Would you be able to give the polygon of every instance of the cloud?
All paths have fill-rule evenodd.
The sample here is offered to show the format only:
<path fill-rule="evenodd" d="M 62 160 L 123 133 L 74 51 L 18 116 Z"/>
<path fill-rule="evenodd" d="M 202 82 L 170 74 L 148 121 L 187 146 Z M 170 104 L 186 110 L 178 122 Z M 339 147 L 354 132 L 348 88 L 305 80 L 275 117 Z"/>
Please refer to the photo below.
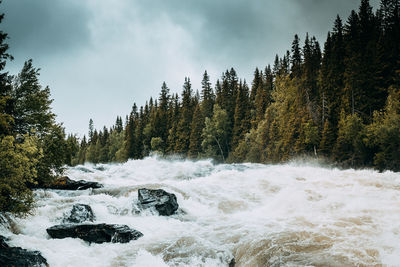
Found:
<path fill-rule="evenodd" d="M 0 7 L 6 14 L 3 26 L 10 38 L 9 42 L 12 52 L 17 55 L 21 53 L 28 53 L 33 56 L 51 56 L 55 54 L 64 53 L 74 49 L 80 49 L 89 45 L 90 33 L 87 26 L 88 22 L 91 18 L 91 12 L 78 0 L 65 1 L 61 0 L 5 0 Z"/>

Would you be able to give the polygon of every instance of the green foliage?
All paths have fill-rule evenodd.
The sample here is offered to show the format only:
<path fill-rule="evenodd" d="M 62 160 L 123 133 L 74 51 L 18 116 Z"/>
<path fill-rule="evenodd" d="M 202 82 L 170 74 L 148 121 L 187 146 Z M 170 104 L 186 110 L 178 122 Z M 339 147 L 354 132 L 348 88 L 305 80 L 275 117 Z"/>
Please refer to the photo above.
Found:
<path fill-rule="evenodd" d="M 28 60 L 24 65 L 21 71 L 16 78 L 14 82 L 13 98 L 15 99 L 13 114 L 15 122 L 15 131 L 22 134 L 34 131 L 39 134 L 47 131 L 54 123 L 55 115 L 51 112 L 51 108 L 50 106 L 53 100 L 50 97 L 50 89 L 46 86 L 43 90 L 39 82 L 39 69 L 34 68 L 32 64 L 32 60 Z"/>
<path fill-rule="evenodd" d="M 302 125 L 303 130 L 304 128 L 305 139 L 304 141 L 305 145 L 309 147 L 309 149 L 311 148 L 315 151 L 316 151 L 315 148 L 319 145 L 320 141 L 320 136 L 318 127 L 311 122 L 313 121 L 308 121 Z"/>
<path fill-rule="evenodd" d="M 206 157 L 215 157 L 221 159 L 224 161 L 228 154 L 228 136 L 229 120 L 228 115 L 226 111 L 220 108 L 217 103 L 214 107 L 214 114 L 212 118 L 205 118 L 205 126 L 202 133 L 203 140 L 202 143 L 202 147 Z"/>
<path fill-rule="evenodd" d="M 243 139 L 245 134 L 249 131 L 250 127 L 250 110 L 249 95 L 249 91 L 246 83 L 244 82 L 243 84 L 240 82 L 237 93 L 236 98 L 234 121 L 232 144 L 233 150 L 237 146 L 240 140 Z"/>
<path fill-rule="evenodd" d="M 262 148 L 262 144 L 259 143 L 258 133 L 256 129 L 251 129 L 249 133 L 247 133 L 237 146 L 233 153 L 230 156 L 229 161 L 234 162 L 254 162 L 256 163 L 261 162 L 262 156 L 261 154 L 263 149 Z"/>
<path fill-rule="evenodd" d="M 362 120 L 359 115 L 355 114 L 351 115 L 347 115 L 342 111 L 340 118 L 338 136 L 336 144 L 334 148 L 333 154 L 336 160 L 340 162 L 346 166 L 355 166 L 363 164 L 363 153 L 365 149 L 365 145 L 363 141 L 365 137 L 365 126 L 362 122 Z"/>
<path fill-rule="evenodd" d="M 162 153 L 163 149 L 163 141 L 161 137 L 153 137 L 151 140 L 151 148 L 153 152 L 155 152 Z"/>
<path fill-rule="evenodd" d="M 379 170 L 390 169 L 396 171 L 400 171 L 400 90 L 392 87 L 390 90 L 386 106 L 384 112 L 375 112 L 373 123 L 367 126 L 367 141 L 369 146 L 374 148 L 378 151 L 375 155 L 374 160 L 374 164 Z"/>
<path fill-rule="evenodd" d="M 78 164 L 77 160 L 75 159 L 78 157 L 79 147 L 80 147 L 78 138 L 75 135 L 69 134 L 66 140 L 65 159 L 65 164 L 70 166 L 74 166 Z"/>
<path fill-rule="evenodd" d="M 328 156 L 329 156 L 331 151 L 333 150 L 334 145 L 336 141 L 335 130 L 329 120 L 326 120 L 324 124 L 324 126 L 321 135 L 320 151 L 323 155 Z"/>
<path fill-rule="evenodd" d="M 39 161 L 43 156 L 42 152 L 38 147 L 38 141 L 36 137 L 25 135 L 22 139 L 16 140 L 11 136 L 7 136 L 1 139 L 0 144 L 0 212 L 12 212 L 19 215 L 29 212 L 33 205 L 33 195 L 31 191 L 27 186 L 28 183 L 36 183 L 36 179 L 38 175 L 37 169 L 35 168 Z"/>
<path fill-rule="evenodd" d="M 4 136 L 5 135 L 10 135 L 12 132 L 12 126 L 14 123 L 14 119 L 9 113 L 8 115 L 6 110 L 9 102 L 10 102 L 11 98 L 10 96 L 0 96 L 0 137 Z"/>
<path fill-rule="evenodd" d="M 201 150 L 202 136 L 201 138 L 203 127 L 204 129 L 205 121 L 200 106 L 201 105 L 197 105 L 194 112 L 193 119 L 191 125 L 190 143 L 189 148 L 189 156 L 195 158 L 199 156 L 201 152 Z"/>
<path fill-rule="evenodd" d="M 72 159 L 77 151 L 77 139 L 71 136 L 67 143 L 63 127 L 55 123 L 55 115 L 51 110 L 50 106 L 53 101 L 50 97 L 50 90 L 47 86 L 43 89 L 39 82 L 39 69 L 33 67 L 32 60 L 28 60 L 24 65 L 20 73 L 12 79 L 7 72 L 0 73 L 0 212 L 12 212 L 20 215 L 29 212 L 33 205 L 33 195 L 27 185 L 47 183 L 63 172 L 65 163 L 72 164 Z M 13 59 L 7 52 L 8 46 L 5 42 L 7 35 L 0 30 L 0 71 L 4 70 L 7 60 Z M 0 14 L 0 23 L 4 15 Z"/>
<path fill-rule="evenodd" d="M 61 175 L 65 169 L 64 165 L 65 163 L 68 149 L 66 140 L 65 139 L 65 135 L 64 128 L 60 125 L 53 125 L 46 134 L 41 136 L 40 144 L 40 148 L 43 152 L 43 157 L 39 161 L 36 167 L 38 175 L 37 182 L 38 180 L 39 185 L 45 184 L 50 182 L 56 177 Z"/>
<path fill-rule="evenodd" d="M 190 128 L 192 122 L 194 109 L 192 95 L 192 90 L 190 80 L 191 79 L 185 78 L 185 82 L 183 86 L 182 99 L 182 106 L 180 114 L 180 118 L 177 126 L 175 152 L 180 153 L 185 153 L 189 150 L 190 140 L 191 129 Z"/>
<path fill-rule="evenodd" d="M 164 81 L 161 90 L 159 100 L 159 107 L 157 111 L 157 120 L 155 121 L 157 136 L 159 136 L 163 141 L 162 149 L 161 151 L 165 152 L 166 148 L 167 147 L 165 147 L 168 136 L 169 123 L 168 112 L 169 102 L 170 100 L 169 89 Z"/>
<path fill-rule="evenodd" d="M 125 134 L 123 131 L 118 132 L 118 130 L 111 132 L 108 142 L 109 146 L 108 144 L 109 149 L 108 154 L 109 161 L 114 162 L 122 162 L 127 160 L 118 153 L 122 152 L 119 152 L 120 148 L 124 147 L 123 142 L 124 144 Z"/>
<path fill-rule="evenodd" d="M 215 101 L 215 96 L 213 91 L 211 87 L 210 78 L 206 70 L 203 75 L 202 85 L 201 98 L 202 101 L 201 106 L 203 117 L 211 117 L 213 112 L 213 108 Z"/>

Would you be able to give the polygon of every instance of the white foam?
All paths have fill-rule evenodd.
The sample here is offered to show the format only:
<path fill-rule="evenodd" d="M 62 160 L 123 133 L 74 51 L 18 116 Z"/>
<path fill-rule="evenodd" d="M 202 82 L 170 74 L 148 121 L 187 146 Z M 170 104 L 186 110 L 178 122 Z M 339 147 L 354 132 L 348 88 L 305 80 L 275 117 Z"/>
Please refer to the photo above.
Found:
<path fill-rule="evenodd" d="M 18 221 L 21 231 L 20 235 L 5 234 L 10 237 L 12 245 L 41 251 L 51 266 L 226 266 L 234 256 L 239 266 L 282 262 L 287 265 L 339 264 L 370 265 L 380 264 L 394 266 L 400 262 L 400 175 L 392 172 L 379 173 L 371 170 L 344 170 L 320 167 L 316 164 L 294 163 L 282 165 L 242 164 L 230 165 L 215 165 L 209 160 L 195 162 L 187 160 L 164 160 L 154 156 L 140 160 L 132 160 L 122 164 L 86 165 L 68 169 L 67 174 L 71 179 L 82 179 L 101 182 L 105 185 L 104 189 L 79 192 L 37 191 L 37 207 L 35 215 Z M 51 240 L 46 233 L 46 228 L 61 223 L 63 216 L 76 203 L 88 204 L 92 207 L 98 223 L 125 224 L 142 232 L 144 237 L 126 244 L 89 244 L 77 239 Z M 169 192 L 176 194 L 182 213 L 169 217 L 155 216 L 149 213 L 135 214 L 132 210 L 137 197 L 137 189 L 142 187 L 162 188 Z"/>

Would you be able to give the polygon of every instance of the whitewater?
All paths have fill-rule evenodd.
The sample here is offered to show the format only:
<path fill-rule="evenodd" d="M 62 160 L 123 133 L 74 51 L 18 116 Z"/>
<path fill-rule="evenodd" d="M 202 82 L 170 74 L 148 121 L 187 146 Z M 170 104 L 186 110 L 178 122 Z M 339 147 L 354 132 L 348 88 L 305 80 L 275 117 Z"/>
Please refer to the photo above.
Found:
<path fill-rule="evenodd" d="M 210 160 L 193 161 L 164 159 L 154 156 L 139 160 L 131 160 L 122 164 L 104 164 L 77 166 L 68 169 L 66 174 L 72 179 L 101 182 L 105 188 L 81 191 L 35 190 L 37 206 L 32 216 L 16 219 L 14 233 L 2 228 L 0 234 L 10 238 L 9 244 L 32 250 L 39 250 L 51 266 L 228 266 L 234 257 L 237 266 L 400 266 L 400 174 L 391 172 L 378 173 L 372 170 L 342 170 L 312 163 L 296 162 L 278 165 L 247 164 L 215 164 Z M 90 204 L 96 217 L 96 223 L 124 224 L 143 233 L 143 237 L 125 244 L 115 243 L 91 244 L 79 239 L 51 239 L 46 232 L 46 228 L 59 224 L 75 203 Z M 137 190 L 141 188 L 162 189 L 176 195 L 179 206 L 177 214 L 167 217 L 148 212 L 136 213 Z"/>

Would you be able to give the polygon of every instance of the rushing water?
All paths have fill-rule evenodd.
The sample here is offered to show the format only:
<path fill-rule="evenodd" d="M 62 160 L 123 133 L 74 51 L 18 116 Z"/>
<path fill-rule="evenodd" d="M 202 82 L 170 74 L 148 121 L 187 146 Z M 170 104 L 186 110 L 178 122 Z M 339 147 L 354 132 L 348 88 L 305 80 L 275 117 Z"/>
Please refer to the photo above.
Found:
<path fill-rule="evenodd" d="M 1 230 L 0 234 L 9 236 L 11 245 L 40 251 L 51 266 L 227 266 L 234 257 L 238 266 L 400 266 L 400 175 L 392 172 L 379 173 L 371 170 L 341 170 L 321 167 L 311 164 L 262 165 L 258 164 L 215 165 L 210 161 L 196 161 L 163 160 L 155 157 L 150 157 L 143 160 L 129 161 L 124 164 L 79 166 L 68 170 L 67 175 L 73 179 L 83 179 L 102 183 L 106 186 L 101 189 L 70 192 L 51 190 L 36 190 L 37 208 L 34 216 L 17 220 L 17 235 Z M 79 239 L 50 239 L 45 228 L 61 223 L 63 216 L 71 210 L 72 205 L 77 203 L 90 204 L 95 214 L 97 223 L 125 224 L 142 232 L 144 237 L 126 244 L 89 244 Z M 134 210 L 138 189 L 143 187 L 150 188 L 161 188 L 176 195 L 180 208 L 178 214 L 170 217 L 157 216 L 146 212 L 137 215 Z"/>

